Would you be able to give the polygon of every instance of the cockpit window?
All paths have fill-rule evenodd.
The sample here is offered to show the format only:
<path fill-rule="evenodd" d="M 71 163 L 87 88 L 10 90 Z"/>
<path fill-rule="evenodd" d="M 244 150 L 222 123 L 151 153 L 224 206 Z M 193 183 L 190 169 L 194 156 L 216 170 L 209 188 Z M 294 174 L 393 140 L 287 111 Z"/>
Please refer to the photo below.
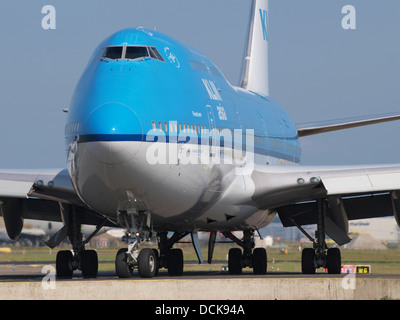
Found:
<path fill-rule="evenodd" d="M 131 46 L 127 46 L 126 50 L 125 59 L 135 59 L 149 57 L 147 47 L 141 47 Z"/>
<path fill-rule="evenodd" d="M 112 59 L 110 60 L 125 59 L 132 60 L 144 58 L 159 60 L 164 62 L 164 60 L 158 51 L 155 47 L 139 46 L 112 46 L 110 47 L 106 47 L 102 56 L 103 59 Z"/>
<path fill-rule="evenodd" d="M 149 50 L 150 56 L 155 59 L 162 61 L 164 61 L 164 60 L 158 51 L 155 47 L 150 47 L 148 48 Z"/>
<path fill-rule="evenodd" d="M 121 59 L 123 50 L 123 47 L 121 46 L 116 46 L 114 47 L 107 47 L 105 51 L 104 50 L 103 58 L 107 58 L 112 60 Z"/>

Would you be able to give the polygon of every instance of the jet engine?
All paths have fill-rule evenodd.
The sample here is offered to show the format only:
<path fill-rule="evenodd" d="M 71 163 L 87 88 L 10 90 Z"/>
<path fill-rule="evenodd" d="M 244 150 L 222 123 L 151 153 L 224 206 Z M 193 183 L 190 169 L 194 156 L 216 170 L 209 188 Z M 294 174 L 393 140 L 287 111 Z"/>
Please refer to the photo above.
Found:
<path fill-rule="evenodd" d="M 9 199 L 11 200 L 2 201 L 1 206 L 1 210 L 5 225 L 7 233 L 10 239 L 15 241 L 18 240 L 20 234 L 22 230 L 24 220 L 22 216 L 22 210 L 20 201 L 17 199 Z"/>

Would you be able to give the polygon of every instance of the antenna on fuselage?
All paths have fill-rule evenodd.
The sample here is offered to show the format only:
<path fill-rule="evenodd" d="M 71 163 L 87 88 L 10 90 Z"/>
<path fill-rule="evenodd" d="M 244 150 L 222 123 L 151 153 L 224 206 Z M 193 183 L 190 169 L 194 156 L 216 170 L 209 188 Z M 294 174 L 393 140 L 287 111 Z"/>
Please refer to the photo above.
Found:
<path fill-rule="evenodd" d="M 250 90 L 266 96 L 270 95 L 269 94 L 268 45 L 268 23 L 269 17 L 268 4 L 269 0 L 253 0 L 250 18 L 247 46 L 245 54 L 241 79 L 240 85 L 242 88 Z"/>

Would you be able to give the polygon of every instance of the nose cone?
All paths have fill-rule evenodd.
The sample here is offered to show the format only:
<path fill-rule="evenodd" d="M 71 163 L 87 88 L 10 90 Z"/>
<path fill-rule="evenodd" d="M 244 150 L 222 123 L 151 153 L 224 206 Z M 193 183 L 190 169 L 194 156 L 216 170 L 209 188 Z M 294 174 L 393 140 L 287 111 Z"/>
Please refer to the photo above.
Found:
<path fill-rule="evenodd" d="M 138 116 L 134 110 L 124 104 L 116 102 L 112 102 L 101 105 L 93 110 L 90 114 L 86 122 L 85 127 L 87 134 L 98 135 L 113 135 L 115 139 L 120 135 L 135 135 L 142 134 L 142 125 Z"/>
<path fill-rule="evenodd" d="M 121 164 L 131 159 L 139 150 L 142 143 L 143 128 L 140 119 L 135 111 L 127 105 L 116 102 L 110 102 L 99 106 L 91 112 L 84 126 L 84 138 L 82 142 L 87 142 L 87 149 L 95 159 L 105 164 L 112 165 Z"/>

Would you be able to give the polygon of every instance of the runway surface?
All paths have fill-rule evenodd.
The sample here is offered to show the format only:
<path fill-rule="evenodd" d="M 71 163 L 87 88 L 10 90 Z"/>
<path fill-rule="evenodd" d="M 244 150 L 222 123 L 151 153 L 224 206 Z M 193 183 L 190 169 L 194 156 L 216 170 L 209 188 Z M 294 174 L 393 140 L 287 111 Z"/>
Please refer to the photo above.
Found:
<path fill-rule="evenodd" d="M 166 271 L 160 270 L 159 275 L 151 279 L 141 279 L 135 271 L 131 279 L 119 279 L 113 271 L 99 272 L 97 279 L 84 279 L 79 272 L 74 272 L 73 279 L 56 279 L 54 265 L 17 263 L 19 264 L 0 264 L 0 300 L 18 299 L 27 300 L 104 300 L 108 299 L 119 300 L 250 300 L 352 300 L 400 299 L 400 275 L 358 274 L 349 274 L 331 275 L 323 273 L 318 273 L 312 276 L 299 273 L 271 272 L 264 275 L 255 275 L 249 270 L 240 275 L 230 275 L 227 271 L 219 270 L 184 272 L 183 276 L 175 277 L 169 277 Z"/>
<path fill-rule="evenodd" d="M 332 275 L 321 272 L 311 276 L 296 272 L 269 272 L 265 275 L 256 275 L 252 273 L 251 269 L 243 269 L 242 275 L 230 275 L 228 271 L 222 270 L 198 271 L 185 271 L 183 275 L 178 277 L 170 277 L 165 269 L 161 269 L 158 275 L 155 279 L 161 280 L 182 279 L 226 279 L 230 278 L 237 279 L 247 279 L 256 278 L 261 279 L 280 278 L 285 279 L 296 278 L 300 279 L 319 278 L 338 278 L 342 279 L 347 274 Z M 50 272 L 56 270 L 48 270 L 47 266 L 55 267 L 53 260 L 46 262 L 27 262 L 5 263 L 0 264 L 0 282 L 38 281 L 42 281 L 43 277 Z M 126 279 L 119 279 L 114 271 L 100 271 L 96 279 L 84 279 L 79 271 L 75 271 L 72 279 L 63 279 L 63 281 L 78 281 L 83 280 L 100 281 L 119 280 L 117 281 L 132 280 L 150 280 L 140 278 L 137 272 L 133 273 L 132 278 Z M 400 279 L 400 275 L 376 274 L 357 274 L 357 278 L 374 279 Z"/>

